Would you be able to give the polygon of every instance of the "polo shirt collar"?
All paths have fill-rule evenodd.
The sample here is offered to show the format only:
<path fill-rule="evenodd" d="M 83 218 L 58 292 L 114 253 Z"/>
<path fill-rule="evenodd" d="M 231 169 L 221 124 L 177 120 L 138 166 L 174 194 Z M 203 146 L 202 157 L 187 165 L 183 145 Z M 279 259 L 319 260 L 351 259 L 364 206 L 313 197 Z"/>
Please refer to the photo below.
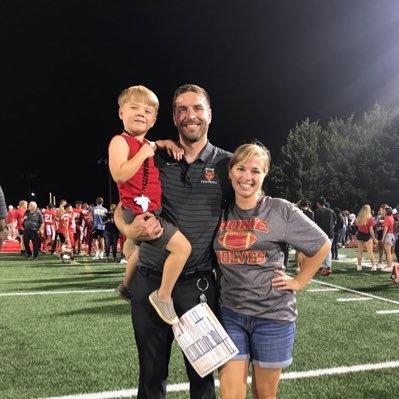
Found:
<path fill-rule="evenodd" d="M 201 151 L 197 159 L 203 161 L 201 162 L 205 162 L 211 155 L 213 153 L 214 147 L 208 140 L 207 143 L 203 149 Z"/>

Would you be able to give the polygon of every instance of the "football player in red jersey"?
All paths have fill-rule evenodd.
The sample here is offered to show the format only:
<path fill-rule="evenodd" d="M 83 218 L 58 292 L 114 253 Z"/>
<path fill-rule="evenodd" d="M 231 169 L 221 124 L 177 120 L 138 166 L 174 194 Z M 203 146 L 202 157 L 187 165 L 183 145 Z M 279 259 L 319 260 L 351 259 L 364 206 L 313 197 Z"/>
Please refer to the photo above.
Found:
<path fill-rule="evenodd" d="M 27 209 L 27 201 L 23 200 L 22 199 L 19 203 L 18 209 L 15 212 L 16 217 L 17 221 L 17 227 L 19 235 L 21 254 L 24 254 L 25 252 L 24 244 L 22 238 L 24 230 L 23 223 L 23 218 Z"/>
<path fill-rule="evenodd" d="M 91 245 L 90 238 L 92 231 L 92 219 L 91 210 L 88 204 L 83 202 L 82 209 L 80 216 L 80 223 L 82 227 L 82 235 L 81 239 L 84 244 L 88 245 L 88 250 L 87 255 L 90 255 L 91 249 Z"/>
<path fill-rule="evenodd" d="M 75 240 L 74 253 L 80 255 L 81 251 L 82 237 L 82 227 L 81 220 L 82 222 L 81 215 L 83 209 L 82 208 L 82 201 L 76 201 L 75 204 L 75 208 L 73 208 L 73 211 L 75 223 L 75 227 L 74 240 Z"/>
<path fill-rule="evenodd" d="M 56 213 L 57 213 L 52 204 L 48 204 L 46 208 L 43 212 L 44 224 L 44 238 L 43 249 L 45 253 L 48 246 L 52 246 L 55 239 L 56 233 Z"/>
<path fill-rule="evenodd" d="M 65 244 L 71 254 L 71 263 L 75 263 L 73 255 L 74 239 L 73 227 L 74 225 L 74 217 L 73 208 L 71 204 L 66 204 L 65 211 L 62 215 L 60 219 L 60 226 L 57 231 L 61 242 L 61 244 Z"/>

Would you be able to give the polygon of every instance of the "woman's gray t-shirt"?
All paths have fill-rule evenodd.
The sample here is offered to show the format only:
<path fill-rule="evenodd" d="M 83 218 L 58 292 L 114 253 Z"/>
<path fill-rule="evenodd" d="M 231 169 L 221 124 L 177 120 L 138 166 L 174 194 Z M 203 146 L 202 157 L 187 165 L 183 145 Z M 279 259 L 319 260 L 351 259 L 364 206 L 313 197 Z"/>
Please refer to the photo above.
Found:
<path fill-rule="evenodd" d="M 256 207 L 250 210 L 243 210 L 233 203 L 224 213 L 214 241 L 214 248 L 221 273 L 221 290 L 220 303 L 238 313 L 285 322 L 290 322 L 296 320 L 297 316 L 295 293 L 291 291 L 280 291 L 272 287 L 271 281 L 276 275 L 273 271 L 278 269 L 284 270 L 284 257 L 283 248 L 287 243 L 308 256 L 314 255 L 328 239 L 325 233 L 299 209 L 294 205 L 283 199 L 267 197 L 261 197 Z"/>

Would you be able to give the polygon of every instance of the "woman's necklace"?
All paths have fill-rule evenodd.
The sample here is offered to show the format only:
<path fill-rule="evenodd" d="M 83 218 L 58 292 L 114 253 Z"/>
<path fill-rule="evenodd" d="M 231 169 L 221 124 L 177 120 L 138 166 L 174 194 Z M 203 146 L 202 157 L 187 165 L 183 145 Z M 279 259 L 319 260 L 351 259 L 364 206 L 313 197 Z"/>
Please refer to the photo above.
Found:
<path fill-rule="evenodd" d="M 142 184 L 141 195 L 133 198 L 133 201 L 139 205 L 142 208 L 143 212 L 146 212 L 150 203 L 150 199 L 146 196 L 144 194 L 148 184 L 149 174 L 149 158 L 147 158 L 143 163 L 143 177 Z M 123 132 L 130 137 L 138 141 L 135 136 L 126 130 L 124 128 Z"/>

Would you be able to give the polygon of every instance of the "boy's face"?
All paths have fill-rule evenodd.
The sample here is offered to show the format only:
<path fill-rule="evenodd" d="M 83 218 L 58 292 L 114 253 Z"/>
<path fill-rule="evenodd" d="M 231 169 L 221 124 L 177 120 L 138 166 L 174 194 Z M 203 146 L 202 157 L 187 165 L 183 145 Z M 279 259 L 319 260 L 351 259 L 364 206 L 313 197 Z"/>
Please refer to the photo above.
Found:
<path fill-rule="evenodd" d="M 155 124 L 156 118 L 156 112 L 155 107 L 141 102 L 129 101 L 119 108 L 119 118 L 123 121 L 124 129 L 133 134 L 138 135 L 145 135 L 150 128 Z"/>

